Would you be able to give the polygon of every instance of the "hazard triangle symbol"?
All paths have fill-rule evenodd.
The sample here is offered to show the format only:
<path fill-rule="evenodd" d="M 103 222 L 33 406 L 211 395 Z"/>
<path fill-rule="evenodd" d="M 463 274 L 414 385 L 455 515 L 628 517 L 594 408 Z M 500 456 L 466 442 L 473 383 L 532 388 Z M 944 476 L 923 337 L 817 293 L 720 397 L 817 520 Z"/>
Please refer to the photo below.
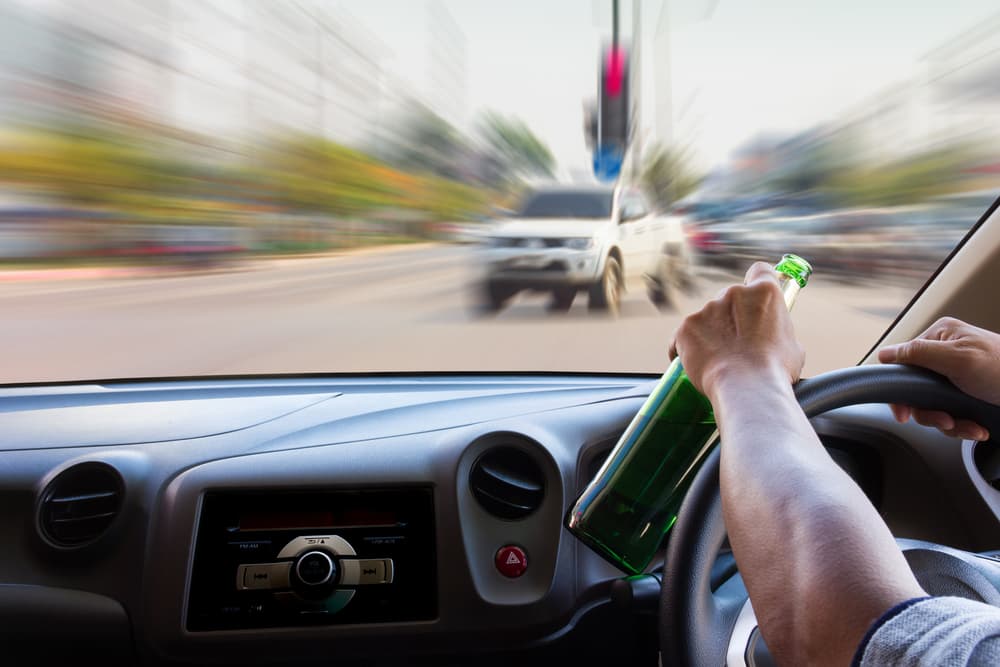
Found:
<path fill-rule="evenodd" d="M 510 552 L 506 560 L 506 565 L 517 565 L 521 563 L 520 559 L 518 557 L 515 552 Z"/>

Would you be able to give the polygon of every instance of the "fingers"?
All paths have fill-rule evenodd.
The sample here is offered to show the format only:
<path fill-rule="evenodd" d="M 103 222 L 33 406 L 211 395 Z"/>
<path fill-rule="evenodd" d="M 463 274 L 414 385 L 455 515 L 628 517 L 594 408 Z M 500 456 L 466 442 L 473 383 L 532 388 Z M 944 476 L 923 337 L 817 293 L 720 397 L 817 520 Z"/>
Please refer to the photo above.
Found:
<path fill-rule="evenodd" d="M 941 411 L 933 410 L 924 410 L 914 409 L 912 414 L 914 421 L 922 425 L 937 428 L 942 431 L 948 431 L 955 428 L 955 419 L 949 414 Z"/>
<path fill-rule="evenodd" d="M 914 421 L 921 425 L 936 428 L 946 435 L 953 437 L 981 441 L 989 440 L 989 431 L 982 426 L 972 421 L 963 419 L 956 419 L 947 413 L 940 411 L 916 409 L 900 405 L 890 405 L 897 422 L 904 423 L 912 417 Z"/>
<path fill-rule="evenodd" d="M 955 318 L 946 316 L 938 319 L 926 330 L 916 338 L 936 340 L 947 340 L 951 338 L 953 334 L 966 325 L 966 323 Z"/>
<path fill-rule="evenodd" d="M 751 265 L 746 274 L 744 280 L 744 285 L 749 285 L 763 281 L 778 283 L 778 280 L 774 268 L 766 263 L 762 262 L 756 262 Z"/>
<path fill-rule="evenodd" d="M 955 427 L 944 433 L 952 437 L 980 441 L 984 441 L 989 439 L 989 431 L 985 428 L 974 422 L 966 420 L 955 420 Z"/>
<path fill-rule="evenodd" d="M 878 360 L 883 363 L 896 363 L 920 366 L 942 374 L 947 374 L 955 368 L 955 347 L 944 341 L 918 338 L 907 342 L 888 346 L 878 351 Z"/>
<path fill-rule="evenodd" d="M 879 361 L 883 363 L 906 363 L 925 366 L 934 370 L 939 370 L 924 363 L 926 359 L 940 359 L 947 346 L 932 344 L 949 340 L 961 329 L 968 326 L 963 321 L 950 317 L 942 317 L 936 321 L 922 333 L 911 341 L 887 346 L 878 352 Z"/>
<path fill-rule="evenodd" d="M 891 404 L 890 407 L 897 422 L 902 423 L 908 422 L 912 415 L 912 408 L 905 405 Z"/>

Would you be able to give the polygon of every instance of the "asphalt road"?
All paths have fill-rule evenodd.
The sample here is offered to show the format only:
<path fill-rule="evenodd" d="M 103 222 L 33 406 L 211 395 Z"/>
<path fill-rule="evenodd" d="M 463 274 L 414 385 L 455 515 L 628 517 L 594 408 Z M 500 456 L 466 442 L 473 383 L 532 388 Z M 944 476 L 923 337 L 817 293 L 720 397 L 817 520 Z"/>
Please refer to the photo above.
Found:
<path fill-rule="evenodd" d="M 567 314 L 548 314 L 544 295 L 521 295 L 497 317 L 482 318 L 473 315 L 470 283 L 477 272 L 470 247 L 426 245 L 381 249 L 340 256 L 250 261 L 224 271 L 158 277 L 29 281 L 0 284 L 0 382 L 13 382 L 232 374 L 321 372 L 499 370 L 655 371 L 665 367 L 667 342 L 681 318 L 736 277 L 711 271 L 702 272 L 697 294 L 683 297 L 675 311 L 659 313 L 641 292 L 626 293 L 619 319 L 589 313 L 582 294 Z M 817 275 L 800 297 L 793 317 L 807 351 L 807 375 L 858 362 L 916 288 L 838 284 Z"/>

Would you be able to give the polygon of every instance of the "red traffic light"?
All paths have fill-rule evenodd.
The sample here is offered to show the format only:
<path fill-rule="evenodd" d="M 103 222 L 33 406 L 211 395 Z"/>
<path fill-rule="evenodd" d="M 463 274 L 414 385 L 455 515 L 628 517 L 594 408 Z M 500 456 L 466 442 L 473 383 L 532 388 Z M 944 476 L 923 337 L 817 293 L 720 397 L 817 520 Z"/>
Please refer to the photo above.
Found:
<path fill-rule="evenodd" d="M 622 48 L 610 48 L 605 60 L 604 77 L 604 88 L 607 94 L 615 98 L 622 93 L 626 75 L 626 51 Z"/>

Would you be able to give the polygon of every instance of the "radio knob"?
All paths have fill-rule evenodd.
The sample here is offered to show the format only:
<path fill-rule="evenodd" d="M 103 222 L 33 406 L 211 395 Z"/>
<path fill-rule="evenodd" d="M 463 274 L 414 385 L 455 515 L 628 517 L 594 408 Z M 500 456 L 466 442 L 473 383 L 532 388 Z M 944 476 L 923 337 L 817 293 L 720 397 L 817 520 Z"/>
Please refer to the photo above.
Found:
<path fill-rule="evenodd" d="M 316 550 L 304 553 L 298 560 L 295 566 L 295 572 L 298 578 L 305 586 L 319 586 L 333 582 L 337 574 L 337 568 L 333 560 L 325 552 Z"/>

